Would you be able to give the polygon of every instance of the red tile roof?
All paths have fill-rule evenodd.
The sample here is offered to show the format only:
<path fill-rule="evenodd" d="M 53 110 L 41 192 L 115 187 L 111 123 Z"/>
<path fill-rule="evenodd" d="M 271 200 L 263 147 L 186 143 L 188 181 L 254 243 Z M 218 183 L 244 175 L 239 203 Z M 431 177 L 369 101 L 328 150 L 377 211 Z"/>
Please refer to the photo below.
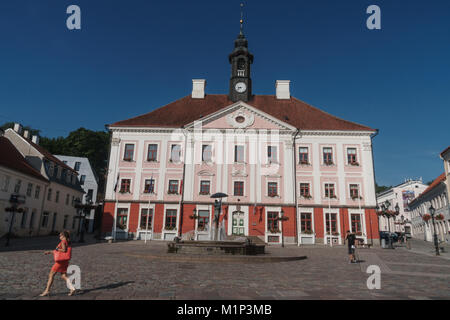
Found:
<path fill-rule="evenodd" d="M 41 173 L 30 165 L 25 159 L 22 155 L 15 147 L 6 137 L 0 137 L 0 150 L 2 155 L 0 158 L 0 165 L 8 168 L 22 173 L 44 181 L 48 181 Z"/>
<path fill-rule="evenodd" d="M 429 192 L 439 185 L 440 183 L 445 181 L 446 180 L 446 176 L 445 172 L 442 174 L 430 184 L 428 188 L 423 191 L 418 197 L 413 200 L 410 204 L 414 202 L 419 199 L 427 193 Z"/>
<path fill-rule="evenodd" d="M 372 128 L 345 120 L 338 118 L 295 98 L 287 100 L 280 100 L 272 95 L 256 95 L 246 103 L 272 116 L 301 130 L 325 130 L 348 131 L 367 131 L 376 132 Z M 109 126 L 113 127 L 149 127 L 172 128 L 181 128 L 191 123 L 214 113 L 233 104 L 227 95 L 206 95 L 204 99 L 194 99 L 190 96 L 185 97 L 149 113 L 130 119 L 114 123 Z"/>

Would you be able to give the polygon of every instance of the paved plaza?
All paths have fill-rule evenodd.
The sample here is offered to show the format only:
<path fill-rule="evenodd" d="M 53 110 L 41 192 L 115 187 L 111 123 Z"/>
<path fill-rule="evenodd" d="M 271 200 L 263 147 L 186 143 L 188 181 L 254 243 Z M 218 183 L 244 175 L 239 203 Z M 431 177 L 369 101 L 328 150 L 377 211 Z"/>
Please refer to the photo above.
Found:
<path fill-rule="evenodd" d="M 432 254 L 432 244 L 414 240 L 411 251 L 399 246 L 394 250 L 375 248 L 358 250 L 359 264 L 348 264 L 347 247 L 336 247 L 332 248 L 321 246 L 303 247 L 289 246 L 285 248 L 267 247 L 267 257 L 290 257 L 307 256 L 306 260 L 279 262 L 275 259 L 266 261 L 248 259 L 236 261 L 234 257 L 196 257 L 167 254 L 167 244 L 160 242 L 143 242 L 97 243 L 91 238 L 83 245 L 74 244 L 71 264 L 81 267 L 81 292 L 72 298 L 67 296 L 68 289 L 60 278 L 56 277 L 51 297 L 37 297 L 44 289 L 52 262 L 52 256 L 43 256 L 43 250 L 53 249 L 59 241 L 57 237 L 45 238 L 13 239 L 10 248 L 0 247 L 0 299 L 147 299 L 178 300 L 244 300 L 357 299 L 450 299 L 450 257 L 447 253 L 438 258 Z M 368 265 L 378 265 L 381 270 L 381 290 L 369 290 L 366 284 L 369 276 L 366 272 Z"/>

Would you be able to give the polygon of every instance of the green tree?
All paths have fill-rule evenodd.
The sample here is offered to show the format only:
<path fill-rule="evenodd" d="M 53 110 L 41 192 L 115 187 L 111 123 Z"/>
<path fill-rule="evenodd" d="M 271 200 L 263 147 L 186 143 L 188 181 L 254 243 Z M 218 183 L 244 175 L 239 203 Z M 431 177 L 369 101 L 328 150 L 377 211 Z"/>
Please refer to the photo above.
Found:
<path fill-rule="evenodd" d="M 393 187 L 391 186 L 379 186 L 377 183 L 376 186 L 376 192 L 377 194 L 385 191 Z"/>

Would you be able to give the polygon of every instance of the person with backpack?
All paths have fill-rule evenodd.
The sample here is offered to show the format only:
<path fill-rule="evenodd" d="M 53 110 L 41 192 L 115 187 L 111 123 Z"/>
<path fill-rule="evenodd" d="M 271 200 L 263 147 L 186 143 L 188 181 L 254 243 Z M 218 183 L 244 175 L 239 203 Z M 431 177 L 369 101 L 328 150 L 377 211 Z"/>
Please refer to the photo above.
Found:
<path fill-rule="evenodd" d="M 347 235 L 345 240 L 349 241 L 348 242 L 348 252 L 350 260 L 349 264 L 350 263 L 355 263 L 357 262 L 355 256 L 355 246 L 356 236 L 354 233 L 350 233 L 350 231 L 347 231 Z"/>
<path fill-rule="evenodd" d="M 70 233 L 67 231 L 62 231 L 59 235 L 60 242 L 57 247 L 54 251 L 48 251 L 43 254 L 47 255 L 53 253 L 55 262 L 50 271 L 46 289 L 40 296 L 49 296 L 51 287 L 56 273 L 61 273 L 61 278 L 65 281 L 67 285 L 70 289 L 69 296 L 71 296 L 75 293 L 76 289 L 70 281 L 67 276 L 67 270 L 71 257 L 71 249 Z"/>

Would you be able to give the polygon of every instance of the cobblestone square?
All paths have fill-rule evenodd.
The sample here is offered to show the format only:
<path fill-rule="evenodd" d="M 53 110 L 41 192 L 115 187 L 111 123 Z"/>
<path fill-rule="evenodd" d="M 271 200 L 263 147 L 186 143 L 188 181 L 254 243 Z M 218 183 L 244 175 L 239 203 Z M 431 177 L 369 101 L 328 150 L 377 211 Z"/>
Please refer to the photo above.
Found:
<path fill-rule="evenodd" d="M 83 245 L 74 244 L 71 264 L 81 267 L 81 283 L 82 291 L 72 298 L 67 296 L 68 290 L 60 278 L 56 276 L 51 297 L 37 297 L 45 289 L 48 273 L 53 263 L 52 256 L 43 256 L 43 250 L 53 249 L 57 242 L 57 238 L 41 238 L 37 239 L 13 239 L 11 248 L 0 247 L 0 299 L 86 299 L 193 300 L 283 300 L 336 299 L 340 300 L 357 299 L 369 300 L 390 299 L 450 299 L 450 260 L 448 255 L 432 256 L 432 244 L 413 243 L 413 251 L 398 246 L 395 250 L 376 248 L 357 250 L 360 263 L 349 265 L 346 246 L 328 248 L 323 246 L 301 247 L 267 247 L 267 257 L 282 257 L 307 256 L 306 260 L 283 262 L 236 262 L 232 256 L 228 260 L 196 259 L 188 256 L 167 254 L 167 244 L 162 242 L 141 242 L 97 243 L 91 239 Z M 366 283 L 369 276 L 366 272 L 368 265 L 379 265 L 381 273 L 381 290 L 368 290 Z"/>

